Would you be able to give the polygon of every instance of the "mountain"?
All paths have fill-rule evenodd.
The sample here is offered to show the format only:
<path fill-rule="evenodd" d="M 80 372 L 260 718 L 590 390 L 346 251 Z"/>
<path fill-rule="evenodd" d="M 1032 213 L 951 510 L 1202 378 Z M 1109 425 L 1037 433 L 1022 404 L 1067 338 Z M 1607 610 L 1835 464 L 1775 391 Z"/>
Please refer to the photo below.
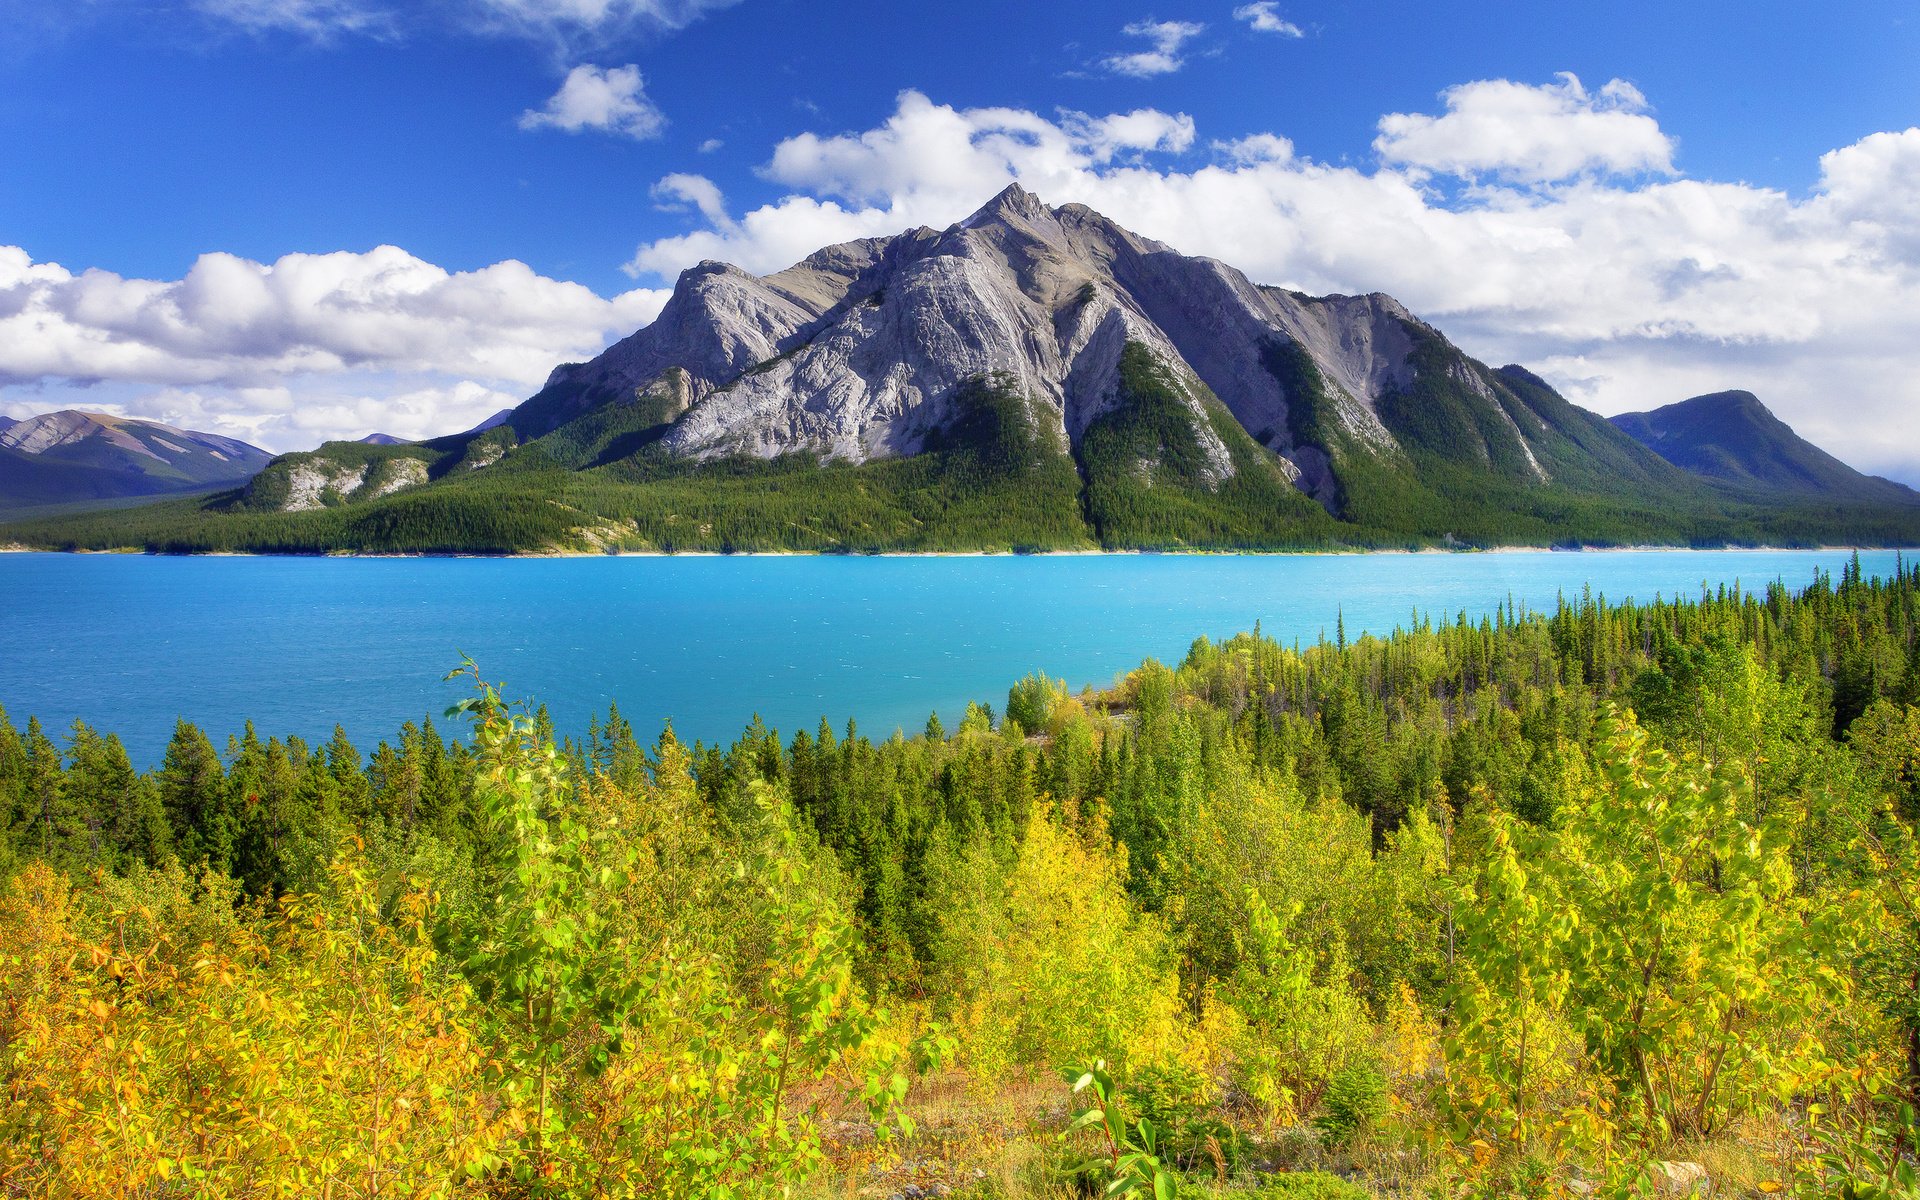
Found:
<path fill-rule="evenodd" d="M 1485 538 L 1511 515 L 1505 492 L 1521 503 L 1569 490 L 1689 487 L 1682 473 L 1523 373 L 1499 373 L 1472 361 L 1387 295 L 1311 297 L 1255 284 L 1225 263 L 1182 255 L 1074 204 L 1054 209 L 1014 186 L 959 226 L 833 246 L 765 279 L 712 261 L 685 272 L 658 320 L 588 363 L 564 366 L 506 422 L 522 440 L 568 443 L 567 467 L 597 466 L 651 447 L 666 459 L 713 463 L 806 454 L 843 465 L 912 457 L 947 446 L 978 409 L 983 380 L 1018 407 L 1048 453 L 1070 457 L 1085 491 L 1083 510 L 1097 540 L 1109 544 L 1271 544 L 1338 533 L 1299 501 L 1310 497 L 1330 517 L 1372 529 Z M 1530 536 L 1556 536 L 1543 519 Z"/>
<path fill-rule="evenodd" d="M 460 434 L 452 435 L 457 438 L 469 438 L 494 428 L 506 422 L 514 410 L 510 408 L 499 410 L 478 424 Z M 395 446 L 412 444 L 415 439 L 407 439 L 379 432 L 357 439 L 358 444 L 385 446 Z"/>
<path fill-rule="evenodd" d="M 1079 205 L 1052 207 L 1014 186 L 961 223 L 828 247 L 768 277 L 709 261 L 683 272 L 658 319 L 588 362 L 558 366 L 540 391 L 492 427 L 404 446 L 337 443 L 276 460 L 244 489 L 208 505 L 24 529 L 32 543 L 304 550 L 1247 548 L 1836 541 L 1911 542 L 1920 536 L 1920 512 L 1867 495 L 1759 492 L 1684 470 L 1516 365 L 1496 369 L 1473 359 L 1388 295 L 1312 296 L 1255 283 L 1226 263 L 1183 255 Z"/>
<path fill-rule="evenodd" d="M 488 431 L 506 423 L 513 413 L 515 409 L 509 408 L 499 410 L 472 428 L 466 431 L 464 435 L 470 437 Z"/>
<path fill-rule="evenodd" d="M 0 424 L 0 509 L 232 488 L 245 482 L 272 459 L 270 454 L 249 444 L 221 436 L 184 430 L 154 422 L 67 410 Z"/>
<path fill-rule="evenodd" d="M 1734 390 L 1695 397 L 1647 412 L 1621 414 L 1610 419 L 1614 425 L 1670 462 L 1696 474 L 1760 491 L 1897 504 L 1920 504 L 1920 493 L 1891 481 L 1861 473 L 1797 435 L 1749 392 Z"/>

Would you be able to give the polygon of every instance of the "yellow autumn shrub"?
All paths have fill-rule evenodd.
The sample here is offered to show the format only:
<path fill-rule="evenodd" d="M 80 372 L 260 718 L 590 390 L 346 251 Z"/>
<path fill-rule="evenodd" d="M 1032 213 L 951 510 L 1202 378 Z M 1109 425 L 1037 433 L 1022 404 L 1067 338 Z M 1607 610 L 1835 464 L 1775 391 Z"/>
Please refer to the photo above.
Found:
<path fill-rule="evenodd" d="M 0 904 L 0 1069 L 9 1103 L 0 1119 L 0 1177 L 19 1192 L 38 1195 L 436 1197 L 460 1195 L 493 1161 L 506 1118 L 484 1087 L 485 1056 L 473 1033 L 473 1010 L 466 985 L 440 971 L 424 930 L 428 898 L 410 893 L 385 920 L 368 881 L 351 865 L 336 866 L 333 894 L 292 899 L 272 918 L 235 919 L 214 939 L 188 945 L 153 919 L 156 912 L 194 906 L 193 889 L 177 871 L 152 877 L 145 899 L 118 887 L 82 894 L 61 874 L 35 863 L 12 881 Z"/>
<path fill-rule="evenodd" d="M 942 877 L 933 971 L 966 1064 L 981 1080 L 995 1080 L 1015 1070 L 1031 1072 L 1103 1058 L 1120 1065 L 1176 1055 L 1189 1041 L 1169 939 L 1160 920 L 1135 910 L 1125 891 L 1125 850 L 1111 846 L 1102 828 L 1081 837 L 1045 809 L 1035 809 L 1010 867 L 1004 867 L 990 847 L 979 846 L 950 864 Z"/>

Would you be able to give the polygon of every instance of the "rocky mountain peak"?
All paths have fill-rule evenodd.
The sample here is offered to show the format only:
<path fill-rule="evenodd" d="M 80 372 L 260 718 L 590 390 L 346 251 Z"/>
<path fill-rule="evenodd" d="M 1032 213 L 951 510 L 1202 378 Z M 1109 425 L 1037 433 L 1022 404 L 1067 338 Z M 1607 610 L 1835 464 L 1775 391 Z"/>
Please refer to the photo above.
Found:
<path fill-rule="evenodd" d="M 1091 429 L 1135 401 L 1122 360 L 1129 352 L 1178 399 L 1205 478 L 1219 484 L 1239 471 L 1217 424 L 1227 419 L 1268 454 L 1274 467 L 1331 510 L 1342 505 L 1341 460 L 1433 452 L 1535 484 L 1549 481 L 1553 470 L 1534 444 L 1546 434 L 1507 378 L 1469 359 L 1384 294 L 1313 296 L 1255 283 L 1228 263 L 1181 254 L 1077 203 L 1055 207 L 1014 183 L 956 225 L 828 246 L 783 271 L 760 277 L 726 264 L 706 261 L 684 271 L 658 319 L 589 363 L 565 366 L 510 421 L 524 439 L 609 405 L 639 405 L 668 422 L 647 444 L 684 458 L 775 457 L 803 450 L 842 463 L 919 455 L 964 417 L 969 389 L 986 379 L 1018 396 L 1053 440 L 1076 453 Z"/>
<path fill-rule="evenodd" d="M 56 447 L 109 431 L 109 427 L 101 422 L 96 415 L 73 410 L 62 410 L 57 412 L 38 415 L 16 423 L 0 434 L 0 448 L 11 449 L 30 454 L 41 454 Z M 127 438 L 133 452 L 152 454 L 148 449 Z"/>
<path fill-rule="evenodd" d="M 993 223 L 1012 224 L 1054 220 L 1054 211 L 1037 196 L 1017 183 L 1010 184 L 959 225 L 964 228 L 974 228 Z"/>

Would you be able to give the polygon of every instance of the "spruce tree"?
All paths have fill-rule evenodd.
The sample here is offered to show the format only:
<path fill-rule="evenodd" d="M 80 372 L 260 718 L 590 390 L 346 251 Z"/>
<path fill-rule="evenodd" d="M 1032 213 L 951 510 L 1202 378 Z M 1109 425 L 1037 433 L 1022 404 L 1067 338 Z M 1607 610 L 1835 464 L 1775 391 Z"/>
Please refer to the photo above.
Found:
<path fill-rule="evenodd" d="M 173 835 L 175 855 L 190 868 L 202 863 L 223 874 L 231 868 L 238 818 L 227 789 L 225 774 L 216 749 L 203 731 L 185 720 L 179 720 L 160 769 L 153 781 L 161 809 Z"/>

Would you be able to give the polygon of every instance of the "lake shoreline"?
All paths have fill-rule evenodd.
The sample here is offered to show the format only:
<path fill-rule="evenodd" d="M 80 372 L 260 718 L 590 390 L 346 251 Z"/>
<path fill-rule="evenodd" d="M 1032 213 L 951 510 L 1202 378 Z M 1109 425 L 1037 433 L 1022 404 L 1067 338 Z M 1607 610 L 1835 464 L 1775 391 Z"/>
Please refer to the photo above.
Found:
<path fill-rule="evenodd" d="M 261 730 L 323 744 L 336 723 L 369 746 L 444 710 L 454 696 L 442 679 L 464 653 L 518 694 L 549 705 L 559 728 L 582 731 L 613 702 L 650 737 L 669 720 L 688 742 L 735 737 L 757 711 L 771 728 L 813 730 L 823 715 L 873 730 L 918 729 L 933 710 L 951 727 L 971 700 L 1000 704 L 1010 683 L 1039 669 L 1073 687 L 1104 686 L 1149 658 L 1177 664 L 1198 637 L 1221 640 L 1257 628 L 1284 645 L 1391 633 L 1418 621 L 1480 621 L 1500 612 L 1552 613 L 1560 601 L 1592 593 L 1613 603 L 1694 597 L 1736 586 L 1756 596 L 1778 580 L 1799 588 L 1848 571 L 1853 552 L 1652 550 L 1647 552 L 1195 555 L 899 556 L 889 563 L 834 563 L 822 555 L 756 555 L 721 564 L 706 556 L 656 556 L 628 564 L 577 557 L 548 567 L 492 559 L 434 563 L 417 557 L 334 565 L 266 555 L 221 555 L 190 563 L 159 555 L 0 554 L 0 594 L 8 598 L 9 654 L 0 655 L 0 705 L 59 730 L 79 720 L 120 732 L 137 764 L 158 764 L 180 718 L 225 739 L 253 720 Z M 1863 551 L 1863 575 L 1888 577 L 1912 552 Z"/>
<path fill-rule="evenodd" d="M 531 553 L 325 551 L 308 553 L 288 553 L 220 550 L 173 552 L 136 548 L 52 550 L 12 542 L 0 545 L 0 554 L 37 554 L 83 556 L 142 556 L 160 558 L 558 560 L 631 558 L 654 559 L 722 558 L 733 559 L 776 558 L 943 559 L 1176 557 L 1181 558 L 1336 558 L 1382 556 L 1466 556 L 1540 554 L 1765 553 L 1920 552 L 1920 546 L 1857 544 L 1696 546 L 1672 544 L 1551 546 L 1531 545 L 1476 547 L 1263 549 L 1191 549 L 903 551 L 818 550 L 559 551 Z"/>

